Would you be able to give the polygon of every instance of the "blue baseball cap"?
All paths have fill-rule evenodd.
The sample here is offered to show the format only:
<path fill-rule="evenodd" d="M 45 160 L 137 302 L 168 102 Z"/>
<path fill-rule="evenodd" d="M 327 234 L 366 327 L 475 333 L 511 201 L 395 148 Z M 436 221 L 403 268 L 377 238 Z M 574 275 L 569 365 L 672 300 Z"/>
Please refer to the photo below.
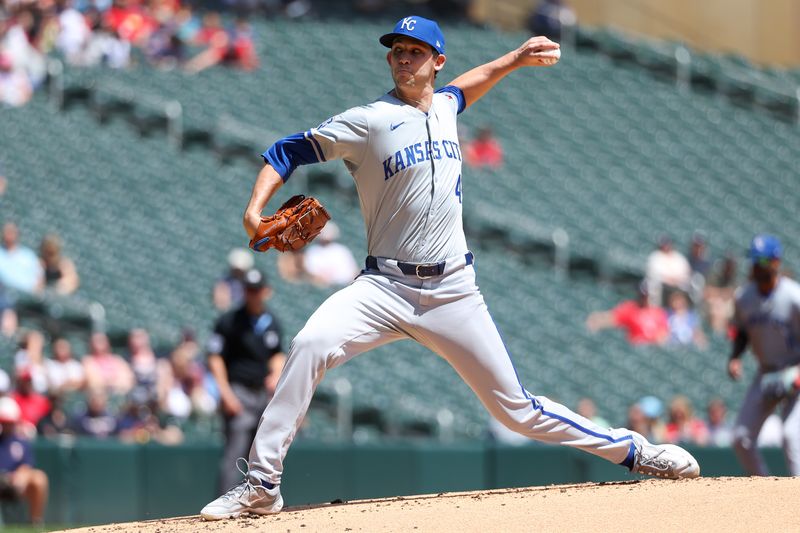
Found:
<path fill-rule="evenodd" d="M 645 396 L 639 400 L 638 404 L 644 415 L 648 418 L 659 418 L 663 413 L 663 404 L 660 399 L 654 396 Z"/>
<path fill-rule="evenodd" d="M 438 24 L 434 21 L 421 17 L 412 15 L 399 20 L 395 26 L 393 32 L 381 36 L 379 40 L 382 45 L 391 48 L 394 38 L 400 36 L 407 36 L 423 42 L 429 45 L 439 53 L 444 55 L 445 51 L 445 40 L 442 32 Z"/>
<path fill-rule="evenodd" d="M 753 262 L 765 259 L 780 259 L 782 256 L 782 246 L 778 238 L 774 236 L 765 234 L 759 234 L 754 237 L 751 243 L 748 255 Z"/>

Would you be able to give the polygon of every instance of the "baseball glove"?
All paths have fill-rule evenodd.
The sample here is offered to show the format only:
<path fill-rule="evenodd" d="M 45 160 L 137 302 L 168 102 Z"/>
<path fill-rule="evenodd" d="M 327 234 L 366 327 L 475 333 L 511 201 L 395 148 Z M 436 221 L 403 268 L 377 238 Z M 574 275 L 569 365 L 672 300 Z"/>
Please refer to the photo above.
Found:
<path fill-rule="evenodd" d="M 249 245 L 254 250 L 261 252 L 274 248 L 280 252 L 296 250 L 300 249 L 313 240 L 320 232 L 330 218 L 329 214 L 319 201 L 312 197 L 306 197 L 302 195 L 295 195 L 283 204 L 273 216 L 263 217 Z"/>

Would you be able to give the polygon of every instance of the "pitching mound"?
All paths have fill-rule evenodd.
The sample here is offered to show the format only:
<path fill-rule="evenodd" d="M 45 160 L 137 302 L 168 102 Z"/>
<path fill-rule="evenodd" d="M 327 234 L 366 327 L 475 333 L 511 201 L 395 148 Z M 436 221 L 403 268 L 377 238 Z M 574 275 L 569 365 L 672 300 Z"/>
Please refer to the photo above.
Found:
<path fill-rule="evenodd" d="M 800 478 L 702 478 L 678 481 L 649 480 L 613 483 L 568 485 L 462 493 L 453 493 L 373 500 L 288 509 L 277 515 L 206 523 L 197 517 L 189 517 L 90 527 L 72 531 L 99 533 L 128 531 L 140 533 L 229 532 L 252 531 L 301 532 L 461 532 L 600 531 L 726 531 L 787 531 L 800 529 L 800 514 L 797 509 L 800 487 Z"/>

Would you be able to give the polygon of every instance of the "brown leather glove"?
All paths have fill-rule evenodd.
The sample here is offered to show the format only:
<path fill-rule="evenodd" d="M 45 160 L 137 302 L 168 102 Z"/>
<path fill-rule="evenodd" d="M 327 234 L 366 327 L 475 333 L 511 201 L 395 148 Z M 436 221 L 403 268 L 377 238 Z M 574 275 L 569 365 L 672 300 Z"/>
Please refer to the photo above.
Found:
<path fill-rule="evenodd" d="M 300 249 L 313 240 L 320 232 L 330 218 L 329 214 L 319 201 L 312 197 L 306 197 L 302 195 L 295 195 L 283 204 L 273 216 L 263 217 L 249 245 L 255 251 L 263 252 L 273 248 L 281 252 Z"/>

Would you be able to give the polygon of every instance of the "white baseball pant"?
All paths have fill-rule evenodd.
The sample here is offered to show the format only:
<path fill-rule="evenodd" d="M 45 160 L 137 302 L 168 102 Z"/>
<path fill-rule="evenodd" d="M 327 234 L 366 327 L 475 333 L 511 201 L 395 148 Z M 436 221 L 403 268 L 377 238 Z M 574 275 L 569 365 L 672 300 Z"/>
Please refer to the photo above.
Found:
<path fill-rule="evenodd" d="M 632 434 L 629 430 L 603 428 L 543 396 L 534 396 L 523 388 L 505 346 L 476 284 L 474 268 L 464 256 L 449 259 L 443 275 L 425 279 L 403 275 L 392 260 L 379 259 L 380 273 L 371 270 L 363 273 L 350 285 L 330 296 L 311 316 L 304 327 L 292 341 L 287 361 L 273 398 L 262 415 L 249 457 L 251 476 L 276 485 L 280 483 L 285 455 L 303 419 L 316 387 L 328 368 L 333 368 L 370 349 L 401 339 L 410 338 L 425 346 L 445 359 L 472 389 L 492 416 L 512 430 L 535 440 L 574 447 L 596 455 L 617 464 L 633 460 Z"/>

